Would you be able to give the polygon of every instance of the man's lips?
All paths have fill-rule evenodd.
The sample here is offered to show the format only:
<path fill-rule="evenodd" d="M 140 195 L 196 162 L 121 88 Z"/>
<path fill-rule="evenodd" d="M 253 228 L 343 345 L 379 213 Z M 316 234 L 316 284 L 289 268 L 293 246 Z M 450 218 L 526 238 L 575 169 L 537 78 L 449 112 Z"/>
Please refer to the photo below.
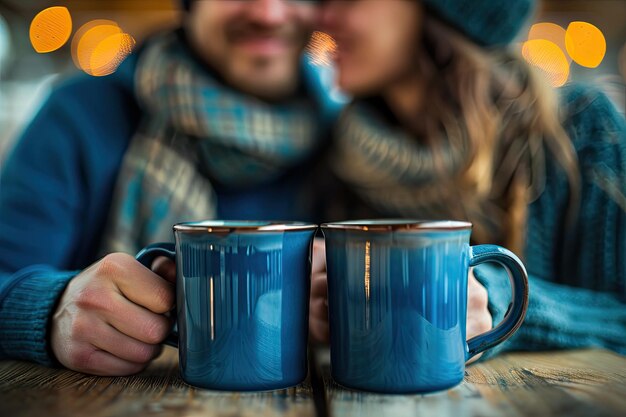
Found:
<path fill-rule="evenodd" d="M 285 39 L 280 37 L 256 36 L 251 36 L 249 37 L 241 38 L 234 41 L 235 45 L 251 53 L 258 55 L 275 55 L 283 53 L 289 49 L 289 44 Z"/>

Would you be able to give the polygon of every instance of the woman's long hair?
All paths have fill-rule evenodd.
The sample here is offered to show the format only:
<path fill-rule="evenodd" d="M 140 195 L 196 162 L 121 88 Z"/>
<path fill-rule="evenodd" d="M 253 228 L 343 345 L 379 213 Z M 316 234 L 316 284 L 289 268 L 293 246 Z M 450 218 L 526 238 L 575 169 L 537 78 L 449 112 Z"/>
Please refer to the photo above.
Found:
<path fill-rule="evenodd" d="M 426 79 L 424 97 L 428 97 L 428 105 L 424 107 L 420 119 L 427 121 L 422 126 L 426 143 L 431 146 L 437 160 L 437 138 L 446 137 L 452 146 L 462 146 L 467 155 L 466 165 L 457 181 L 465 206 L 487 199 L 500 201 L 505 211 L 504 224 L 500 228 L 505 240 L 498 242 L 523 256 L 528 205 L 542 193 L 545 182 L 546 157 L 553 158 L 566 174 L 570 185 L 570 203 L 565 223 L 571 227 L 577 216 L 580 184 L 578 163 L 575 150 L 561 123 L 556 94 L 529 66 L 522 57 L 502 48 L 490 50 L 480 47 L 436 18 L 425 12 L 421 45 L 418 57 L 419 74 Z M 473 237 L 477 243 L 496 242 L 498 238 L 475 226 Z"/>

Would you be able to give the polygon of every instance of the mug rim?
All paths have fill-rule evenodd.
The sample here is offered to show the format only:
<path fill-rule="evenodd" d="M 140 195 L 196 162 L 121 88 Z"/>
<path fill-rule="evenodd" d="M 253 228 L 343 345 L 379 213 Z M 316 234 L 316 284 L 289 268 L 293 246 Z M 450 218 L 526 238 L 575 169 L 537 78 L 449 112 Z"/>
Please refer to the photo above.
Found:
<path fill-rule="evenodd" d="M 362 219 L 360 220 L 353 220 L 325 223 L 321 225 L 321 229 L 351 230 L 354 231 L 379 232 L 400 231 L 445 231 L 468 230 L 472 230 L 472 223 L 464 221 L 454 220 L 428 220 L 406 219 Z"/>
<path fill-rule="evenodd" d="M 174 232 L 218 233 L 243 232 L 265 231 L 266 232 L 278 232 L 312 230 L 319 228 L 318 224 L 294 221 L 277 221 L 255 220 L 205 220 L 201 221 L 195 221 L 178 223 L 173 226 Z"/>

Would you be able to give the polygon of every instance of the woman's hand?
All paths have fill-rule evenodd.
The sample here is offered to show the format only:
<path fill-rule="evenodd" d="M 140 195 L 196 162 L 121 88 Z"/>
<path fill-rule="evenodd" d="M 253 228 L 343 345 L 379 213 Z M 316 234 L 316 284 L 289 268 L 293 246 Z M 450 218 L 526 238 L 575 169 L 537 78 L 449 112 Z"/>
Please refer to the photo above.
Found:
<path fill-rule="evenodd" d="M 309 314 L 309 327 L 311 336 L 315 341 L 327 343 L 329 339 L 328 306 L 327 287 L 326 261 L 325 254 L 325 245 L 324 240 L 320 238 L 315 238 L 313 248 L 310 303 Z"/>
<path fill-rule="evenodd" d="M 468 340 L 473 337 L 490 330 L 493 324 L 491 315 L 488 309 L 488 294 L 486 289 L 478 282 L 473 273 L 473 268 L 470 268 L 468 279 L 468 301 L 467 312 L 466 335 Z M 483 354 L 479 354 L 470 360 L 467 364 L 477 361 Z"/>

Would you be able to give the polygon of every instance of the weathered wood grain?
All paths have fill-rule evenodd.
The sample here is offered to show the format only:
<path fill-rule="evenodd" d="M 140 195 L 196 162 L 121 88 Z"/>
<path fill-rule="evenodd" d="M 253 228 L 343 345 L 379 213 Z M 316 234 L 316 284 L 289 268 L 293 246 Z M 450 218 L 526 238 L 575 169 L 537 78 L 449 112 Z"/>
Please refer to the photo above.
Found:
<path fill-rule="evenodd" d="M 328 349 L 316 352 L 317 366 L 324 379 L 326 399 L 330 416 L 391 416 L 395 417 L 412 416 L 462 417 L 479 416 L 528 416 L 539 417 L 562 416 L 572 417 L 609 416 L 626 416 L 626 358 L 605 350 L 591 350 L 537 353 L 517 353 L 505 355 L 467 368 L 464 382 L 453 389 L 443 392 L 425 395 L 383 395 L 352 391 L 337 385 L 330 376 L 329 356 Z"/>
<path fill-rule="evenodd" d="M 107 378 L 90 376 L 66 370 L 50 369 L 29 363 L 12 361 L 0 362 L 0 417 L 43 416 L 79 416 L 98 417 L 121 416 L 201 416 L 205 417 L 222 416 L 284 416 L 307 417 L 316 415 L 311 386 L 308 382 L 291 389 L 257 393 L 236 393 L 211 391 L 193 388 L 185 384 L 179 377 L 177 351 L 166 347 L 162 356 L 141 374 L 130 377 Z"/>
<path fill-rule="evenodd" d="M 311 373 L 321 375 L 325 388 L 317 392 L 319 401 L 324 396 L 329 414 L 333 416 L 435 416 L 439 417 L 502 416 L 568 416 L 626 416 L 626 358 L 604 350 L 510 354 L 468 367 L 464 383 L 449 391 L 426 395 L 393 396 L 351 391 L 335 384 L 330 377 L 328 349 L 320 349 L 314 354 L 318 367 Z M 99 378 L 59 369 L 51 369 L 24 362 L 8 361 L 0 362 L 0 416 L 85 416 L 94 417 L 125 416 L 312 416 L 316 414 L 311 386 L 308 382 L 296 388 L 262 393 L 238 393 L 207 391 L 187 386 L 178 375 L 176 351 L 168 348 L 160 358 L 140 375 L 121 378 Z M 325 412 L 320 406 L 318 415 Z"/>

